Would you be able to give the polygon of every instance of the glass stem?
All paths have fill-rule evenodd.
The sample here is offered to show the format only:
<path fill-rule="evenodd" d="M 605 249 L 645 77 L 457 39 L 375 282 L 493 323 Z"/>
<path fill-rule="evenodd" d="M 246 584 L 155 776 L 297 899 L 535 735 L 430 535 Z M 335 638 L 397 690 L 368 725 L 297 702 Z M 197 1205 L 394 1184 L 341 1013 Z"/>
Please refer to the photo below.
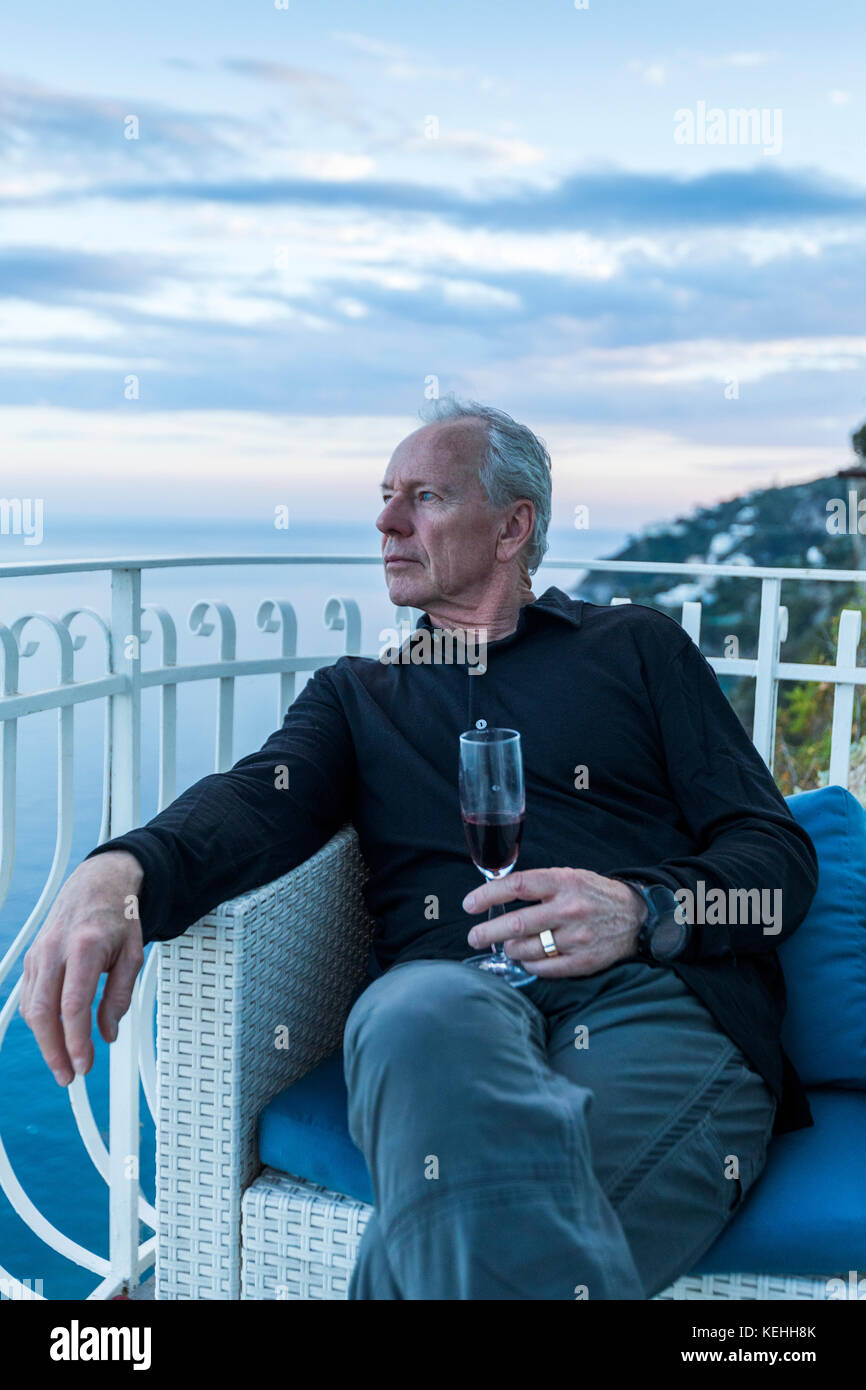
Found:
<path fill-rule="evenodd" d="M 494 917 L 504 915 L 504 908 L 502 904 L 497 904 L 490 907 L 488 913 L 488 922 L 492 921 Z M 491 950 L 494 956 L 504 956 L 504 943 L 491 943 Z"/>

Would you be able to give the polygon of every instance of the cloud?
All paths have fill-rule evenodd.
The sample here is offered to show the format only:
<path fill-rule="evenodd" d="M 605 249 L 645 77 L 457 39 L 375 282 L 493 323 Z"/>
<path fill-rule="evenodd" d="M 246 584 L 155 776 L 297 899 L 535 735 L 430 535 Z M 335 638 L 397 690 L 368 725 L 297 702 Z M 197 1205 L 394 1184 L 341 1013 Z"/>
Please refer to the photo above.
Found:
<path fill-rule="evenodd" d="M 758 51 L 740 51 L 722 55 L 706 56 L 702 60 L 704 66 L 714 68 L 739 68 L 744 69 L 765 66 L 776 61 L 776 54 Z"/>
<path fill-rule="evenodd" d="M 627 64 L 628 70 L 641 76 L 647 84 L 660 87 L 665 86 L 671 69 L 692 68 L 696 65 L 711 69 L 733 69 L 746 70 L 766 66 L 776 60 L 776 55 L 767 52 L 753 51 L 742 51 L 713 55 L 689 53 L 680 50 L 675 57 L 654 60 L 632 59 Z"/>
<path fill-rule="evenodd" d="M 554 434 L 559 471 L 571 460 L 577 485 L 595 467 L 597 494 L 610 497 L 608 457 L 586 438 L 626 437 L 614 465 L 653 499 L 678 439 L 676 496 L 690 488 L 690 464 L 761 469 L 762 444 L 796 466 L 800 446 L 829 459 L 862 414 L 866 348 L 857 286 L 866 254 L 866 176 L 818 138 L 816 161 L 841 171 L 836 180 L 792 163 L 796 150 L 768 170 L 759 148 L 731 153 L 683 151 L 673 143 L 673 109 L 694 87 L 733 106 L 768 82 L 776 56 L 730 26 L 723 45 L 685 53 L 687 39 L 656 24 L 645 43 L 578 53 L 554 48 L 529 74 L 542 98 L 525 103 L 526 72 L 499 43 L 450 45 L 434 22 L 395 29 L 370 19 L 371 32 L 328 30 L 369 21 L 357 6 L 300 48 L 245 31 L 238 44 L 163 60 L 144 49 L 129 70 L 96 53 L 92 87 L 74 93 L 12 79 L 0 91 L 0 196 L 8 207 L 0 259 L 0 401 L 63 404 L 82 426 L 73 464 L 55 439 L 45 449 L 78 496 L 77 467 L 88 477 L 99 417 L 143 439 L 135 460 L 173 482 L 187 469 L 211 476 L 217 441 L 242 495 L 257 448 L 271 447 L 278 477 L 289 467 L 321 493 L 315 442 L 360 438 L 368 418 L 407 415 L 372 450 L 379 460 L 412 425 L 429 374 L 447 391 L 479 395 Z M 828 70 L 805 130 L 850 128 L 858 93 L 826 88 L 848 77 Z M 162 430 L 181 429 L 178 414 L 230 407 L 202 443 L 190 435 L 167 455 L 145 421 L 163 411 Z M 613 103 L 592 147 L 612 162 L 591 164 L 575 135 L 618 83 L 633 100 Z M 101 442 L 106 474 L 118 474 L 117 437 Z M 267 445 L 257 434 L 258 417 L 284 411 Z M 439 140 L 420 140 L 426 112 L 439 113 Z M 129 113 L 141 119 L 141 141 L 122 138 Z M 140 375 L 140 400 L 125 401 L 124 378 Z M 725 458 L 690 447 L 708 440 L 731 447 Z M 727 375 L 741 381 L 736 403 L 723 396 Z M 290 415 L 313 421 L 299 443 Z M 794 91 L 793 122 L 809 104 Z M 502 77 L 513 83 L 507 103 L 500 101 Z M 332 475 L 351 475 L 354 453 Z M 573 96 L 575 124 L 561 119 Z"/>
<path fill-rule="evenodd" d="M 59 301 L 86 301 L 92 295 L 128 295 L 150 291 L 171 272 L 170 264 L 152 256 L 94 253 L 51 246 L 8 246 L 0 248 L 0 296 L 53 304 Z"/>
<path fill-rule="evenodd" d="M 866 189 L 806 171 L 798 172 L 763 168 L 719 171 L 690 178 L 616 170 L 573 174 L 551 189 L 465 195 L 422 183 L 364 180 L 350 182 L 302 179 L 237 179 L 97 183 L 86 190 L 49 194 L 29 201 L 53 203 L 83 196 L 127 202 L 162 201 L 172 203 L 213 202 L 251 206 L 296 205 L 343 211 L 350 208 L 381 214 L 415 214 L 450 219 L 459 225 L 530 231 L 589 228 L 720 226 L 779 223 L 812 218 L 858 218 L 866 215 Z"/>
<path fill-rule="evenodd" d="M 583 381 L 613 386 L 650 385 L 665 386 L 704 381 L 724 382 L 735 377 L 740 382 L 757 382 L 770 375 L 810 372 L 862 371 L 866 363 L 866 336 L 853 336 L 786 340 L 738 341 L 698 338 L 684 342 L 605 349 L 577 350 L 558 360 L 548 355 L 540 357 L 540 366 L 547 374 L 559 370 L 572 376 L 577 372 Z M 521 370 L 533 371 L 531 360 L 523 360 Z"/>
<path fill-rule="evenodd" d="M 306 150 L 294 152 L 291 157 L 291 164 L 300 174 L 328 182 L 351 181 L 366 178 L 375 170 L 376 162 L 372 157 L 362 154 L 350 154 L 337 151 Z"/>
<path fill-rule="evenodd" d="M 238 75 L 277 85 L 290 91 L 297 104 L 313 115 L 364 133 L 370 129 L 370 122 L 361 112 L 361 104 L 353 89 L 342 80 L 311 69 L 257 59 L 226 59 L 223 63 L 224 68 Z"/>
<path fill-rule="evenodd" d="M 7 78 L 0 81 L 0 204 L 24 206 L 53 194 L 77 195 L 96 182 L 128 178 L 171 182 L 205 178 L 268 177 L 273 172 L 337 181 L 370 175 L 376 163 L 364 147 L 360 151 L 321 149 L 326 121 L 364 138 L 365 146 L 395 147 L 405 141 L 405 124 L 363 109 L 349 86 L 319 73 L 280 64 L 237 59 L 224 64 L 241 76 L 255 80 L 271 104 L 246 117 L 211 111 L 188 112 L 135 98 L 92 97 Z M 316 139 L 305 140 L 298 128 L 305 122 L 313 127 Z M 274 86 L 289 94 L 274 110 Z M 138 130 L 129 128 L 130 117 L 135 117 Z"/>
<path fill-rule="evenodd" d="M 373 57 L 393 62 L 404 62 L 409 55 L 405 47 L 353 32 L 335 32 L 333 37 L 367 56 Z"/>
<path fill-rule="evenodd" d="M 866 227 L 828 225 L 810 233 L 795 224 L 788 231 L 708 228 L 625 231 L 620 235 L 471 228 L 432 222 L 423 227 L 371 217 L 355 219 L 349 241 L 328 216 L 311 218 L 299 210 L 289 219 L 263 210 L 248 218 L 247 236 L 234 237 L 236 214 L 232 205 L 202 224 L 209 252 L 203 257 L 200 236 L 193 236 L 163 256 L 16 245 L 0 251 L 0 294 L 23 307 L 7 320 L 6 341 L 17 331 L 37 340 L 77 331 L 73 321 L 30 334 L 31 305 L 70 306 L 98 317 L 105 337 L 128 331 L 131 341 L 145 333 L 164 357 L 190 366 L 210 349 L 197 338 L 259 342 L 266 353 L 270 335 L 289 332 L 300 345 L 312 334 L 334 334 L 354 314 L 339 305 L 363 304 L 367 325 L 403 344 L 425 325 L 435 327 L 438 351 L 453 356 L 447 334 L 505 324 L 525 337 L 545 335 L 550 351 L 570 351 L 574 345 L 605 347 L 689 341 L 704 336 L 710 323 L 719 339 L 799 338 L 857 334 L 862 326 L 858 302 L 849 289 L 862 273 Z"/>
<path fill-rule="evenodd" d="M 416 250 L 415 273 L 379 268 L 360 253 L 336 275 L 326 273 L 300 295 L 286 294 L 287 303 L 306 305 L 310 312 L 325 316 L 335 295 L 351 294 L 363 301 L 376 321 L 388 323 L 405 340 L 421 323 L 443 330 L 465 326 L 485 331 L 497 323 L 524 337 L 545 338 L 547 351 L 681 343 L 705 337 L 709 323 L 720 340 L 827 338 L 858 335 L 863 327 L 857 299 L 849 293 L 864 259 L 864 238 L 812 244 L 803 236 L 777 240 L 771 248 L 742 235 L 732 242 L 725 235 L 693 241 L 678 235 L 657 242 L 629 237 L 615 243 L 588 240 L 581 249 L 572 238 L 556 239 L 543 269 L 532 238 L 497 238 L 498 257 L 493 257 L 488 238 L 439 238 Z M 387 242 L 387 265 L 405 263 L 407 244 Z M 273 284 L 255 291 L 267 296 L 281 291 Z"/>
<path fill-rule="evenodd" d="M 402 287 L 382 283 L 373 276 L 359 275 L 353 278 L 333 278 L 323 282 L 302 297 L 288 297 L 288 303 L 308 303 L 312 312 L 325 313 L 329 304 L 362 303 L 364 318 L 374 312 L 380 323 L 390 324 L 399 333 L 414 332 L 417 325 L 434 326 L 443 329 L 450 327 L 486 328 L 491 324 L 528 316 L 521 304 L 519 289 L 497 283 L 491 278 L 472 278 L 465 276 L 433 274 L 425 276 L 406 277 Z M 333 297 L 345 292 L 350 287 L 356 297 L 353 301 Z"/>
<path fill-rule="evenodd" d="M 7 340 L 0 311 L 0 346 L 5 368 L 0 400 L 35 389 L 58 404 L 111 406 L 126 371 L 143 372 L 142 409 L 187 405 L 205 409 L 227 401 L 242 409 L 300 408 L 305 403 L 341 412 L 406 400 L 430 372 L 448 364 L 449 380 L 476 378 L 483 360 L 485 392 L 542 402 L 546 410 L 601 420 L 631 418 L 694 420 L 699 431 L 723 408 L 720 384 L 734 376 L 751 389 L 737 405 L 736 421 L 758 429 L 761 420 L 785 408 L 784 429 L 795 438 L 791 421 L 798 418 L 806 439 L 818 428 L 808 411 L 827 415 L 827 397 L 845 399 L 855 414 L 866 346 L 847 285 L 855 248 L 838 267 L 813 261 L 811 277 L 796 263 L 728 276 L 721 267 L 652 269 L 646 262 L 625 263 L 613 282 L 581 284 L 535 274 L 463 277 L 455 275 L 349 275 L 319 283 L 307 293 L 280 297 L 277 288 L 243 282 L 180 299 L 170 314 L 166 296 L 149 293 L 135 306 L 103 296 L 97 301 L 114 327 L 84 338 L 70 322 L 65 339 L 51 338 L 49 323 L 31 340 L 26 364 L 3 350 L 16 342 L 14 320 Z M 102 360 L 114 363 L 113 374 L 86 371 Z M 795 278 L 801 293 L 789 295 Z"/>
<path fill-rule="evenodd" d="M 351 319 L 359 319 L 367 317 L 369 310 L 367 306 L 361 301 L 348 297 L 344 297 L 336 300 L 334 306 L 338 312 Z"/>
<path fill-rule="evenodd" d="M 509 168 L 525 167 L 542 163 L 548 159 L 548 151 L 523 139 L 489 135 L 471 130 L 440 130 L 435 139 L 429 139 L 425 136 L 417 136 L 405 141 L 407 149 L 427 149 L 435 153 L 440 150 L 466 158 L 484 161 L 494 166 Z"/>
<path fill-rule="evenodd" d="M 421 80 L 435 80 L 454 81 L 465 77 L 467 70 L 463 67 L 444 67 L 416 59 L 406 47 L 354 32 L 334 32 L 333 37 L 364 56 L 380 63 L 385 74 L 395 80 L 414 82 Z"/>
<path fill-rule="evenodd" d="M 7 76 L 0 78 L 0 154 L 9 170 L 21 166 L 31 178 L 43 165 L 91 173 L 94 155 L 104 168 L 129 168 L 131 160 L 137 166 L 161 168 L 164 172 L 186 167 L 187 159 L 194 158 L 197 168 L 210 167 L 217 157 L 232 152 L 231 136 L 247 128 L 245 123 L 221 114 L 180 112 L 159 103 L 75 94 Z M 130 116 L 138 117 L 141 139 L 125 138 L 125 124 Z"/>
<path fill-rule="evenodd" d="M 648 84 L 658 86 L 665 86 L 667 74 L 665 66 L 659 62 L 647 63 L 640 60 L 631 60 L 628 65 L 629 70 L 639 73 Z"/>

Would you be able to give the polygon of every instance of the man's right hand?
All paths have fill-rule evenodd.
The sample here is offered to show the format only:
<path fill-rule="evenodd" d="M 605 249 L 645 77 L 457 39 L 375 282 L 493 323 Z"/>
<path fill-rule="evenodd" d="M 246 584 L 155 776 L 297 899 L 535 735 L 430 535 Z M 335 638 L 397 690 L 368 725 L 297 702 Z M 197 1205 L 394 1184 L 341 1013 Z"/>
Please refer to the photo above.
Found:
<path fill-rule="evenodd" d="M 60 1085 L 69 1085 L 75 1072 L 86 1073 L 93 1064 L 94 1052 L 91 1036 L 91 1007 L 102 972 L 109 972 L 97 1015 L 101 1036 L 109 1043 L 116 1039 L 118 1023 L 129 1007 L 135 981 L 143 963 L 142 931 L 138 911 L 138 898 L 144 875 L 142 866 L 132 854 L 118 849 L 86 859 L 74 870 L 58 894 L 41 929 L 24 958 L 19 1011 L 35 1036 L 43 1057 Z"/>

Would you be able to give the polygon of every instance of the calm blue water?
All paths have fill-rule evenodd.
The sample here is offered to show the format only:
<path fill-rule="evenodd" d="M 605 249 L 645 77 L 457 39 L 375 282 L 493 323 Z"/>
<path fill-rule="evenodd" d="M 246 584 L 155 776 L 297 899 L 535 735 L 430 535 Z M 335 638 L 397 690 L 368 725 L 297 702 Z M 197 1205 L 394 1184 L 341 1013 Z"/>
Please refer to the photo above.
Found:
<path fill-rule="evenodd" d="M 343 634 L 324 630 L 322 612 L 330 595 L 351 596 L 359 603 L 363 618 L 362 651 L 375 652 L 380 630 L 391 625 L 394 617 L 379 567 L 290 569 L 264 565 L 240 569 L 161 570 L 145 575 L 142 601 L 164 604 L 178 626 L 178 662 L 217 658 L 219 629 L 206 639 L 188 632 L 189 609 L 201 599 L 229 601 L 237 618 L 239 655 L 278 655 L 279 636 L 259 633 L 254 623 L 258 604 L 265 598 L 288 598 L 297 609 L 299 652 L 337 656 L 343 649 Z M 0 1056 L 0 1133 L 19 1180 L 36 1207 L 63 1233 L 106 1258 L 108 1254 L 107 1188 L 92 1166 L 79 1137 L 65 1091 L 54 1082 L 28 1029 L 17 1015 L 9 1026 Z M 57 798 L 57 714 L 49 712 L 19 721 L 17 838 L 12 889 L 0 913 L 0 957 L 4 954 L 35 905 L 46 878 L 54 850 Z M 126 555 L 260 553 L 261 527 L 234 523 L 198 529 L 166 523 L 141 524 L 133 541 L 105 530 L 48 536 L 40 546 L 25 546 L 19 537 L 0 535 L 0 563 Z M 84 1298 L 98 1282 L 98 1276 L 59 1257 L 26 1227 L 0 1192 L 0 1265 L 20 1280 L 40 1280 L 47 1299 Z M 97 842 L 101 814 L 104 701 L 76 708 L 74 826 L 70 871 Z M 8 625 L 25 613 L 41 610 L 59 618 L 72 608 L 91 607 L 108 616 L 108 576 L 0 578 L 0 620 Z M 178 792 L 213 770 L 216 696 L 215 681 L 181 686 L 178 696 Z M 281 721 L 277 677 L 252 677 L 237 681 L 234 759 L 260 746 Z M 271 553 L 378 554 L 378 534 L 370 527 L 328 525 L 295 528 L 290 542 L 271 544 Z M 143 696 L 142 823 L 157 813 L 158 691 Z M 34 690 L 57 684 L 56 649 L 51 631 L 35 622 L 26 634 L 40 643 L 37 653 L 21 663 L 21 690 Z M 551 534 L 551 554 L 579 559 L 611 555 L 626 537 L 619 531 Z M 90 1101 L 104 1141 L 108 1141 L 108 1051 L 94 1023 L 101 987 L 93 1007 L 95 1062 L 86 1080 Z M 76 658 L 76 679 L 94 678 L 105 671 L 103 640 L 93 624 L 80 617 L 74 630 L 88 635 Z M 142 1092 L 141 1186 L 148 1201 L 154 1201 L 154 1127 Z M 542 569 L 533 581 L 536 594 L 552 583 L 569 590 L 576 575 Z M 155 634 L 143 650 L 143 669 L 160 664 L 158 628 L 146 617 Z M 20 958 L 10 980 L 0 987 L 1 1005 L 20 974 Z"/>

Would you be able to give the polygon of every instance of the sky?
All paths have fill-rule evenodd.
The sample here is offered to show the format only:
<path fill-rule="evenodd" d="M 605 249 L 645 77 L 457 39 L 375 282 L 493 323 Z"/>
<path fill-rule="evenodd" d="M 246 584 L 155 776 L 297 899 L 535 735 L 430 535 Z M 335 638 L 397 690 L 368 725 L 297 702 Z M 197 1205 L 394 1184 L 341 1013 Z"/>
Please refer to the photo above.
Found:
<path fill-rule="evenodd" d="M 580 504 L 599 528 L 632 528 L 758 487 L 819 477 L 849 462 L 849 435 L 866 417 L 866 326 L 863 321 L 866 224 L 862 0 L 695 5 L 694 0 L 486 0 L 416 3 L 268 0 L 38 6 L 6 0 L 0 22 L 0 438 L 3 496 L 43 497 L 47 532 L 84 516 L 130 528 L 139 516 L 262 516 L 284 503 L 296 519 L 373 520 L 385 463 L 429 394 L 453 392 L 504 409 L 542 434 L 553 454 L 554 524 L 567 525 Z"/>

